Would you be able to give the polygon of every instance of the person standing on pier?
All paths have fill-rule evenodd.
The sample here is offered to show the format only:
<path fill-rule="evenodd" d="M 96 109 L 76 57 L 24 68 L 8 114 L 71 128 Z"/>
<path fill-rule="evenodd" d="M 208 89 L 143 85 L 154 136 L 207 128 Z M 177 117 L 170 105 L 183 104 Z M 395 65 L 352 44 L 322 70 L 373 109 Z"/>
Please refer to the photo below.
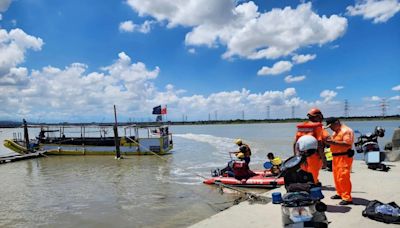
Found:
<path fill-rule="evenodd" d="M 249 146 L 247 144 L 243 143 L 242 139 L 236 139 L 235 142 L 235 144 L 239 146 L 239 151 L 236 152 L 236 154 L 241 153 L 245 154 L 244 155 L 244 159 L 243 159 L 247 164 L 247 166 L 250 162 L 251 150 Z"/>
<path fill-rule="evenodd" d="M 320 169 L 326 167 L 326 160 L 324 152 L 324 141 L 330 134 L 323 128 L 322 122 L 324 118 L 322 112 L 317 108 L 313 108 L 308 111 L 307 116 L 309 120 L 301 124 L 297 125 L 297 132 L 295 137 L 295 141 L 293 146 L 294 154 L 296 154 L 296 143 L 299 138 L 304 135 L 312 135 L 317 139 L 318 143 L 318 147 L 317 152 L 308 157 L 305 163 L 301 167 L 303 170 L 312 174 L 314 179 L 315 184 L 321 184 L 318 178 Z"/>
<path fill-rule="evenodd" d="M 333 199 L 341 199 L 343 200 L 338 204 L 343 205 L 347 205 L 352 203 L 352 199 L 351 192 L 352 186 L 350 178 L 350 174 L 353 161 L 354 151 L 353 152 L 352 147 L 354 140 L 354 134 L 352 129 L 345 125 L 340 122 L 338 118 L 332 117 L 326 120 L 327 127 L 329 127 L 333 132 L 332 137 L 327 138 L 326 141 L 330 146 L 333 158 L 332 165 L 334 181 L 335 186 L 337 194 L 331 197 Z"/>

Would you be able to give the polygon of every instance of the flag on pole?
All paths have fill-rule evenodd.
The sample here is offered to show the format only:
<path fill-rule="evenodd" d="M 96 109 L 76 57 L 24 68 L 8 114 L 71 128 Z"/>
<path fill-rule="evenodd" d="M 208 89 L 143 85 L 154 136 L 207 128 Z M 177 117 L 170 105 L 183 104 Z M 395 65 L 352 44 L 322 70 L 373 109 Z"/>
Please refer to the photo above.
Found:
<path fill-rule="evenodd" d="M 160 115 L 161 113 L 161 105 L 154 107 L 152 113 L 152 114 L 156 115 Z"/>
<path fill-rule="evenodd" d="M 167 113 L 167 107 L 165 107 L 161 109 L 161 113 L 162 115 L 166 115 Z"/>

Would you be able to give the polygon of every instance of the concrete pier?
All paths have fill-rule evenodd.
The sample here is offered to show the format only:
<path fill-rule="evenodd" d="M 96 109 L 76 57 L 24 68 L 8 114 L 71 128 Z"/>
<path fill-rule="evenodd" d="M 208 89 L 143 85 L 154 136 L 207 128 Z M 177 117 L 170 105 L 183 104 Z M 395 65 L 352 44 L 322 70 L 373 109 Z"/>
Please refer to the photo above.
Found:
<path fill-rule="evenodd" d="M 384 203 L 388 203 L 394 201 L 400 205 L 400 163 L 395 163 L 385 162 L 392 168 L 387 172 L 369 170 L 364 161 L 354 161 L 351 175 L 353 204 L 344 206 L 339 205 L 340 200 L 333 200 L 329 198 L 336 194 L 333 179 L 332 173 L 324 170 L 320 170 L 320 180 L 323 185 L 323 193 L 325 197 L 322 201 L 328 205 L 328 209 L 326 215 L 330 223 L 328 227 L 335 227 L 339 228 L 352 227 L 372 228 L 381 227 L 399 227 L 397 225 L 381 223 L 362 216 L 362 212 L 365 208 L 365 205 L 371 200 L 378 200 Z M 281 206 L 270 203 L 266 204 L 251 204 L 245 201 L 202 221 L 191 226 L 191 228 L 210 227 L 248 228 L 269 227 L 273 228 L 282 227 L 281 214 Z M 271 197 L 272 192 L 286 192 L 283 186 L 281 188 L 273 190 L 264 195 Z"/>

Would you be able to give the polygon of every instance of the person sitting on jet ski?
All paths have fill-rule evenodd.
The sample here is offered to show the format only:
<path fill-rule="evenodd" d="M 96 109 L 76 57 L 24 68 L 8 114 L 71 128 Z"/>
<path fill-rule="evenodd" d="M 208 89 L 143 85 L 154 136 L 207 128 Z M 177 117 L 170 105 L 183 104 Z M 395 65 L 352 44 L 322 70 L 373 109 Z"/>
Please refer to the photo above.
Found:
<path fill-rule="evenodd" d="M 239 180 L 246 179 L 247 179 L 257 174 L 255 174 L 255 173 L 250 170 L 248 165 L 246 161 L 244 159 L 245 157 L 243 153 L 237 153 L 236 156 L 239 160 L 233 160 L 229 162 L 228 161 L 228 166 L 221 170 L 221 174 L 224 175 L 231 177 L 234 177 Z"/>
<path fill-rule="evenodd" d="M 282 161 L 280 157 L 275 157 L 273 153 L 271 152 L 270 151 L 267 155 L 267 157 L 269 160 L 272 166 L 271 166 L 270 170 L 273 175 L 278 175 L 280 172 L 280 167 L 282 163 Z"/>

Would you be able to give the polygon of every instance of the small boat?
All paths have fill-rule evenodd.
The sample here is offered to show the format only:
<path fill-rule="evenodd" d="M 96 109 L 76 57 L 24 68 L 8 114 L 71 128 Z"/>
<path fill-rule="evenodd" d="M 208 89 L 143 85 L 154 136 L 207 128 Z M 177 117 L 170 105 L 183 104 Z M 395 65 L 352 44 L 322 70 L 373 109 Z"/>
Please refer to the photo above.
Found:
<path fill-rule="evenodd" d="M 121 155 L 149 155 L 154 154 L 161 155 L 168 154 L 173 148 L 173 143 L 172 136 L 167 125 L 131 125 L 123 127 L 124 132 L 124 136 L 116 138 L 107 136 L 108 132 L 112 126 L 91 126 L 83 125 L 81 126 L 67 125 L 60 126 L 49 125 L 45 126 L 29 126 L 32 127 L 40 127 L 39 135 L 34 139 L 29 139 L 29 147 L 26 146 L 27 142 L 15 134 L 13 139 L 8 139 L 4 140 L 4 146 L 19 154 L 29 153 L 28 148 L 32 151 L 46 151 L 47 155 L 116 155 L 116 142 L 119 147 Z M 100 136 L 94 137 L 97 133 Z"/>
<path fill-rule="evenodd" d="M 274 175 L 273 177 L 271 173 L 268 169 L 263 171 L 253 171 L 256 175 L 247 179 L 245 179 L 239 180 L 233 177 L 227 177 L 223 176 L 213 177 L 202 182 L 205 184 L 219 184 L 221 183 L 227 185 L 242 187 L 247 187 L 270 188 L 274 188 L 279 186 L 284 185 L 284 181 L 283 177 L 276 178 Z"/>

